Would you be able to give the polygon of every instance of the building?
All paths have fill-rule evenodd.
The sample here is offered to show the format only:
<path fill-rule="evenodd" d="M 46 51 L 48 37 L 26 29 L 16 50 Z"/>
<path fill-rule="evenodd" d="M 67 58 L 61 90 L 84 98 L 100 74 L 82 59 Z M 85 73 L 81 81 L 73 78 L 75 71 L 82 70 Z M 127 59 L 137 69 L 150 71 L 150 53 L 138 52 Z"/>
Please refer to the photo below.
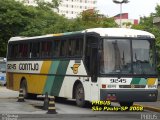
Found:
<path fill-rule="evenodd" d="M 97 0 L 62 0 L 62 2 L 59 7 L 59 14 L 64 15 L 68 18 L 76 18 L 78 14 L 79 15 L 82 11 L 89 9 L 95 9 L 96 7 Z"/>
<path fill-rule="evenodd" d="M 95 9 L 96 7 L 97 0 L 61 0 L 61 2 L 59 6 L 58 11 L 56 9 L 55 11 L 62 15 L 63 15 L 68 18 L 70 19 L 78 17 L 76 16 L 78 15 L 85 10 L 90 9 Z M 18 0 L 20 1 L 24 1 L 25 4 L 30 5 L 36 6 L 36 4 L 35 0 Z M 53 1 L 51 0 L 45 0 L 43 1 L 49 2 Z"/>
<path fill-rule="evenodd" d="M 153 24 L 159 27 L 157 28 L 160 28 L 160 17 L 154 17 L 153 20 Z"/>
<path fill-rule="evenodd" d="M 95 9 L 96 7 L 97 0 L 62 0 L 62 1 L 59 7 L 59 14 L 64 15 L 68 18 L 76 18 L 77 16 L 78 15 L 85 10 L 90 9 Z"/>
<path fill-rule="evenodd" d="M 138 19 L 129 19 L 128 17 L 128 13 L 122 13 L 121 16 L 121 21 L 122 27 L 126 27 L 129 28 L 133 25 L 138 25 L 139 21 L 138 23 Z M 115 21 L 120 27 L 120 14 L 119 14 L 115 16 L 114 17 Z"/>
<path fill-rule="evenodd" d="M 36 2 L 34 1 L 36 0 L 16 0 L 19 1 L 24 2 L 25 5 L 28 5 L 37 6 Z"/>

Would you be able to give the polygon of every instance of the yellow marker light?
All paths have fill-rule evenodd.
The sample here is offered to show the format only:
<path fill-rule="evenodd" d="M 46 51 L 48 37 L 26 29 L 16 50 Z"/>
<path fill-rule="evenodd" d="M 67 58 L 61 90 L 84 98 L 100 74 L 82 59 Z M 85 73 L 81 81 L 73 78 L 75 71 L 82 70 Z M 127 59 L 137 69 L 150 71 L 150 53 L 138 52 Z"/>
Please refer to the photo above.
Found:
<path fill-rule="evenodd" d="M 156 81 L 156 78 L 148 78 L 147 81 L 147 85 L 154 85 Z"/>

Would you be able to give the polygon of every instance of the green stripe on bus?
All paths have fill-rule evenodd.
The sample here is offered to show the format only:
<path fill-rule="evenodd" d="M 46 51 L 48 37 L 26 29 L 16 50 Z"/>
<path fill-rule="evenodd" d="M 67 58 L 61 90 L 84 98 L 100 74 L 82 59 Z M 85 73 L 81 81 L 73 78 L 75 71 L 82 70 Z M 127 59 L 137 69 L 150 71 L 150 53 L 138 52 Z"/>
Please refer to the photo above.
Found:
<path fill-rule="evenodd" d="M 70 35 L 75 34 L 82 33 L 82 31 L 77 31 L 73 32 L 68 32 L 62 34 L 64 35 Z"/>
<path fill-rule="evenodd" d="M 51 94 L 52 87 L 55 79 L 55 76 L 48 76 L 46 82 L 44 90 L 43 89 L 43 93 L 44 95 L 47 91 L 49 95 L 50 94 Z M 53 61 L 51 64 L 50 71 L 49 69 L 49 74 L 56 74 L 56 72 L 58 68 L 60 61 Z"/>
<path fill-rule="evenodd" d="M 132 78 L 131 84 L 139 84 L 139 83 L 141 79 L 142 78 Z"/>
<path fill-rule="evenodd" d="M 51 93 L 51 95 L 58 96 L 63 82 L 65 76 L 55 76 L 52 88 Z M 68 69 L 69 61 L 61 61 L 58 67 L 56 74 L 61 75 L 65 75 L 66 73 L 67 67 Z"/>
<path fill-rule="evenodd" d="M 147 83 L 147 79 L 143 78 L 142 77 L 139 83 L 141 85 L 146 85 Z"/>

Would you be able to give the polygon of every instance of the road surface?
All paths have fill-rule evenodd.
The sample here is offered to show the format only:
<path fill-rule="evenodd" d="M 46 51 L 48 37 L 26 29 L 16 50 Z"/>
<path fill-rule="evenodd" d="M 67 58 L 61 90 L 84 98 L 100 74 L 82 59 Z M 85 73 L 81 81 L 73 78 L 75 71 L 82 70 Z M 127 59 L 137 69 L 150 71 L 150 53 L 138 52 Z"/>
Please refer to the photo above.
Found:
<path fill-rule="evenodd" d="M 56 101 L 56 110 L 57 114 L 47 114 L 47 110 L 43 110 L 43 100 L 41 99 L 31 100 L 25 100 L 25 102 L 17 102 L 18 92 L 13 91 L 9 90 L 4 87 L 0 87 L 0 119 L 5 120 L 33 120 L 31 119 L 38 120 L 49 120 L 54 118 L 54 120 L 60 119 L 69 120 L 75 120 L 75 119 L 79 120 L 83 119 L 90 120 L 100 120 L 98 119 L 104 120 L 108 120 L 106 119 L 113 120 L 117 119 L 120 120 L 133 120 L 138 119 L 138 120 L 142 119 L 146 120 L 146 118 L 151 117 L 155 119 L 156 120 L 160 119 L 160 114 L 156 112 L 145 110 L 141 112 L 131 112 L 127 111 L 119 112 L 121 111 L 116 112 L 110 111 L 92 111 L 92 108 L 89 104 L 87 107 L 83 108 L 77 107 L 74 100 L 61 100 Z M 118 106 L 118 104 L 114 103 L 112 103 L 112 106 Z"/>

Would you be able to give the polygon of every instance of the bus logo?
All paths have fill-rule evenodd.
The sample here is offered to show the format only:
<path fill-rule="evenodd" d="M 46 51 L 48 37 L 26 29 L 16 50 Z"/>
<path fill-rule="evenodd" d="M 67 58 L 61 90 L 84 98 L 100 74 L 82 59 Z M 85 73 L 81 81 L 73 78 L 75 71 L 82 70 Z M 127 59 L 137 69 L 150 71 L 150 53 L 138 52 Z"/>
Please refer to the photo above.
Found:
<path fill-rule="evenodd" d="M 73 67 L 70 68 L 72 69 L 74 74 L 77 74 L 78 72 L 78 67 L 81 65 L 79 64 L 74 64 Z"/>

